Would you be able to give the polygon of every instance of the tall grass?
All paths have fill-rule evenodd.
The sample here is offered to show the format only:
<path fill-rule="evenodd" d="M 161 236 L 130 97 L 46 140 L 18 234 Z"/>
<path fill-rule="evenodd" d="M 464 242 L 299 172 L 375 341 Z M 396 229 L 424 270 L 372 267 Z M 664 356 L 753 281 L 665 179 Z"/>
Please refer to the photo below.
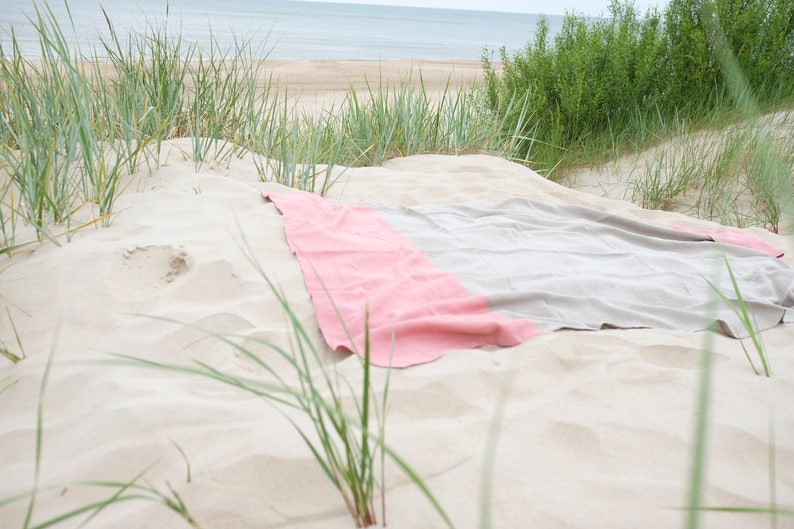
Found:
<path fill-rule="evenodd" d="M 136 120 L 119 112 L 118 100 L 110 98 L 112 87 L 98 76 L 98 70 L 88 61 L 74 55 L 63 30 L 48 7 L 36 9 L 34 25 L 39 34 L 41 59 L 29 60 L 22 56 L 17 41 L 12 34 L 10 54 L 0 47 L 0 83 L 6 87 L 0 100 L 0 172 L 2 186 L 0 190 L 3 249 L 15 246 L 16 229 L 23 223 L 32 226 L 40 239 L 46 238 L 56 242 L 52 226 L 62 225 L 68 238 L 73 229 L 72 220 L 76 212 L 83 207 L 95 208 L 94 220 L 106 223 L 111 217 L 122 174 L 135 160 L 145 144 L 145 140 L 132 141 L 129 123 Z"/>
<path fill-rule="evenodd" d="M 752 515 L 766 514 L 770 515 L 772 528 L 778 527 L 778 518 L 782 516 L 794 518 L 794 510 L 780 507 L 777 501 L 774 419 L 770 419 L 769 438 L 769 507 L 715 506 L 704 505 L 703 496 L 708 465 L 708 430 L 712 407 L 711 391 L 714 374 L 714 333 L 705 333 L 701 359 L 700 376 L 695 408 L 688 497 L 686 507 L 685 528 L 690 529 L 698 529 L 701 525 L 704 512 L 713 512 Z M 711 299 L 712 312 L 716 303 L 728 303 L 738 316 L 748 332 L 762 364 L 765 376 L 771 376 L 766 352 L 751 313 L 744 302 L 729 262 L 723 254 L 723 261 L 728 272 L 737 301 L 733 302 L 710 282 L 714 294 Z M 743 343 L 742 348 L 755 374 L 760 374 Z M 715 269 L 715 276 L 719 274 Z"/>
<path fill-rule="evenodd" d="M 37 9 L 35 26 L 41 37 L 42 60 L 38 64 L 24 59 L 20 56 L 16 40 L 13 40 L 14 56 L 8 59 L 4 52 L 1 60 L 3 93 L 2 147 L 0 157 L 10 178 L 3 193 L 12 198 L 9 207 L 4 209 L 4 218 L 9 218 L 13 229 L 21 219 L 36 227 L 39 237 L 49 237 L 46 226 L 51 222 L 68 223 L 81 187 L 79 181 L 71 174 L 81 158 L 80 147 L 80 119 L 66 119 L 65 115 L 79 116 L 83 109 L 78 107 L 89 88 L 85 78 L 71 60 L 69 48 L 61 30 L 53 21 L 51 12 L 45 13 Z M 14 232 L 4 234 L 13 246 Z"/>
<path fill-rule="evenodd" d="M 752 342 L 755 352 L 760 360 L 764 373 L 768 378 L 771 374 L 770 367 L 765 348 L 755 317 L 751 309 L 745 301 L 742 295 L 732 268 L 726 256 L 723 254 L 723 261 L 727 270 L 733 290 L 733 294 L 730 298 L 711 282 L 709 280 L 709 285 L 721 300 L 731 308 L 747 332 Z M 743 341 L 740 341 L 742 348 L 749 363 L 755 374 L 759 373 Z"/>
<path fill-rule="evenodd" d="M 0 354 L 9 360 L 13 363 L 16 363 L 27 357 L 26 356 L 25 350 L 19 333 L 9 310 L 6 306 L 6 315 L 11 328 L 13 332 L 19 353 L 18 355 L 12 351 L 0 340 Z M 2 273 L 1 269 L 0 273 Z"/>
<path fill-rule="evenodd" d="M 645 208 L 681 211 L 691 215 L 738 227 L 761 226 L 775 232 L 779 232 L 788 200 L 786 189 L 794 172 L 794 144 L 792 140 L 792 112 L 786 112 L 771 119 L 760 116 L 748 117 L 739 123 L 710 127 L 704 131 L 692 132 L 683 129 L 672 139 L 647 151 L 629 179 L 632 200 Z"/>
<path fill-rule="evenodd" d="M 58 243 L 57 232 L 69 235 L 85 223 L 73 224 L 77 210 L 91 208 L 90 222 L 111 222 L 114 202 L 129 175 L 158 168 L 163 141 L 176 137 L 190 137 L 193 145 L 190 154 L 198 171 L 208 162 L 227 163 L 234 157 L 253 154 L 261 178 L 323 194 L 333 183 L 335 167 L 378 164 L 391 157 L 422 153 L 457 153 L 486 151 L 513 157 L 519 131 L 510 129 L 484 103 L 484 93 L 476 88 L 433 94 L 410 77 L 395 85 L 374 84 L 362 95 L 351 89 L 342 105 L 313 114 L 298 111 L 284 89 L 273 84 L 266 74 L 265 51 L 252 49 L 249 41 L 240 39 L 226 50 L 211 37 L 209 49 L 201 49 L 170 33 L 167 25 L 149 26 L 122 39 L 105 11 L 110 36 L 100 36 L 100 49 L 83 54 L 69 43 L 63 28 L 47 6 L 36 9 L 34 24 L 39 38 L 41 59 L 24 58 L 12 27 L 9 48 L 0 50 L 0 112 L 0 252 L 7 253 L 28 242 L 16 240 L 21 225 L 33 226 L 39 240 L 46 238 Z"/>
<path fill-rule="evenodd" d="M 145 161 L 158 164 L 163 141 L 185 130 L 183 111 L 185 104 L 185 85 L 188 75 L 188 68 L 196 47 L 188 45 L 180 39 L 171 37 L 166 27 L 150 26 L 143 32 L 129 34 L 125 41 L 120 38 L 108 14 L 103 10 L 109 31 L 109 37 L 100 37 L 101 55 L 107 57 L 112 67 L 108 77 L 103 76 L 105 61 L 95 60 L 94 65 L 99 76 L 94 83 L 103 90 L 98 96 L 99 103 L 104 109 L 103 115 L 111 132 L 110 141 L 122 142 L 133 152 L 139 152 Z M 130 173 L 137 171 L 139 158 L 132 158 L 127 166 Z M 154 147 L 154 152 L 150 153 L 144 150 L 151 143 Z"/>
<path fill-rule="evenodd" d="M 242 139 L 241 144 L 257 155 L 254 160 L 261 178 L 272 180 L 284 185 L 318 193 L 324 194 L 334 181 L 334 169 L 339 161 L 346 161 L 350 166 L 354 163 L 343 151 L 346 139 L 338 133 L 337 117 L 333 113 L 326 112 L 316 115 L 299 112 L 294 103 L 290 101 L 285 92 L 280 99 L 276 97 L 267 111 L 268 121 L 261 127 L 252 129 L 250 136 Z"/>

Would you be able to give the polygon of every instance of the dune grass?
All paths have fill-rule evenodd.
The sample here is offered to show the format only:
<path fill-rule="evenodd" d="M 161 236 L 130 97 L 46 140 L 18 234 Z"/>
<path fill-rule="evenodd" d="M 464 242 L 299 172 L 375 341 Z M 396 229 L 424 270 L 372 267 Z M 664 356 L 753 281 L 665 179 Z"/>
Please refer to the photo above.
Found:
<path fill-rule="evenodd" d="M 733 291 L 733 296 L 730 298 L 725 294 L 712 282 L 707 280 L 709 285 L 722 302 L 729 306 L 742 324 L 746 331 L 752 343 L 755 352 L 761 363 L 764 374 L 768 377 L 772 375 L 766 351 L 757 323 L 750 307 L 744 300 L 733 270 L 724 252 L 722 255 L 724 264 L 729 276 Z M 745 355 L 753 371 L 756 375 L 760 374 L 753 361 L 745 345 L 743 340 L 739 340 Z"/>
<path fill-rule="evenodd" d="M 285 349 L 267 340 L 231 335 L 209 335 L 231 347 L 259 369 L 261 377 L 245 377 L 218 369 L 201 361 L 194 365 L 181 365 L 149 361 L 127 356 L 120 357 L 141 366 L 178 373 L 205 377 L 245 391 L 262 398 L 276 407 L 296 430 L 327 477 L 340 494 L 356 527 L 368 527 L 377 523 L 376 496 L 378 492 L 384 500 L 382 516 L 385 520 L 385 494 L 383 481 L 377 471 L 388 451 L 384 446 L 385 408 L 388 391 L 388 381 L 383 390 L 379 407 L 374 401 L 377 397 L 370 379 L 369 347 L 364 351 L 362 363 L 363 375 L 362 387 L 357 391 L 331 371 L 291 309 L 283 293 L 277 293 L 279 300 L 286 312 L 293 331 L 293 349 Z M 252 351 L 254 345 L 263 346 L 276 354 L 294 373 L 296 380 L 276 369 Z M 311 428 L 306 429 L 291 414 L 294 410 L 307 418 Z M 343 401 L 353 396 L 355 414 L 351 415 L 342 406 Z M 417 476 L 407 466 L 409 476 Z M 370 420 L 375 420 L 378 424 L 370 427 Z"/>
<path fill-rule="evenodd" d="M 57 21 L 48 6 L 36 8 L 34 24 L 40 40 L 41 58 L 24 58 L 12 29 L 9 48 L 0 50 L 0 112 L 0 253 L 10 253 L 31 240 L 16 240 L 22 226 L 32 226 L 36 240 L 48 239 L 57 244 L 87 223 L 111 222 L 116 198 L 133 175 L 158 168 L 163 141 L 178 137 L 191 138 L 191 157 L 198 172 L 208 162 L 223 164 L 235 157 L 253 155 L 261 178 L 323 194 L 333 182 L 334 167 L 379 164 L 391 157 L 423 153 L 495 152 L 510 157 L 516 141 L 500 118 L 484 106 L 484 92 L 477 88 L 444 91 L 440 96 L 427 92 L 420 73 L 394 86 L 374 81 L 367 92 L 360 94 L 351 89 L 342 106 L 314 114 L 299 111 L 288 94 L 265 74 L 267 50 L 252 49 L 250 41 L 239 39 L 227 50 L 213 39 L 208 49 L 201 49 L 170 33 L 168 25 L 149 27 L 122 40 L 105 12 L 110 37 L 100 37 L 100 50 L 75 51 L 66 37 L 70 21 Z"/>
<path fill-rule="evenodd" d="M 4 343 L 0 342 L 0 354 L 12 362 L 16 363 L 27 357 L 19 333 L 9 310 L 6 306 L 6 315 L 8 319 L 8 322 L 13 332 L 17 346 L 18 346 L 19 354 L 15 353 L 8 348 Z"/>
<path fill-rule="evenodd" d="M 774 232 L 779 232 L 784 208 L 789 207 L 786 190 L 794 173 L 794 149 L 792 122 L 794 114 L 786 112 L 771 118 L 763 116 L 748 117 L 741 122 L 694 133 L 681 133 L 671 140 L 651 149 L 641 164 L 636 178 L 631 179 L 632 200 L 641 206 L 652 209 L 677 210 L 699 217 L 738 227 L 760 226 Z"/>
<path fill-rule="evenodd" d="M 258 372 L 257 376 L 245 376 L 220 370 L 200 360 L 190 365 L 157 362 L 125 355 L 119 357 L 136 365 L 211 379 L 263 398 L 278 410 L 297 432 L 326 476 L 338 491 L 356 527 L 367 527 L 379 524 L 375 500 L 380 496 L 381 525 L 386 526 L 385 458 L 389 459 L 416 485 L 447 527 L 453 528 L 452 521 L 419 474 L 385 442 L 385 421 L 390 378 L 388 369 L 381 388 L 377 388 L 372 375 L 368 320 L 364 324 L 364 350 L 360 351 L 355 345 L 350 331 L 346 329 L 354 355 L 361 360 L 362 379 L 360 388 L 356 388 L 335 370 L 324 352 L 316 346 L 308 331 L 292 308 L 286 295 L 265 271 L 243 237 L 241 246 L 247 258 L 275 296 L 285 315 L 292 333 L 289 349 L 267 339 L 238 335 L 220 335 L 208 331 L 208 335 L 225 344 L 251 362 Z M 276 354 L 276 361 L 285 367 L 275 367 L 273 360 L 267 361 L 254 351 L 254 345 Z M 296 418 L 295 414 L 308 420 L 306 427 Z"/>
<path fill-rule="evenodd" d="M 46 4 L 36 10 L 33 22 L 40 38 L 41 58 L 33 60 L 22 56 L 12 28 L 9 48 L 0 51 L 0 130 L 0 253 L 10 253 L 31 242 L 17 238 L 23 227 L 32 227 L 35 239 L 58 242 L 88 224 L 112 222 L 115 200 L 132 175 L 158 168 L 163 141 L 178 137 L 192 138 L 191 157 L 199 171 L 209 162 L 223 164 L 235 157 L 252 156 L 261 178 L 324 194 L 342 166 L 378 165 L 391 157 L 416 154 L 487 152 L 524 163 L 555 179 L 571 168 L 604 161 L 634 150 L 657 146 L 656 154 L 644 164 L 633 188 L 635 201 L 647 207 L 669 209 L 684 198 L 692 214 L 740 226 L 759 225 L 778 231 L 781 215 L 781 182 L 790 182 L 794 159 L 791 121 L 731 125 L 746 115 L 734 113 L 733 94 L 720 77 L 724 69 L 714 45 L 697 48 L 698 55 L 686 60 L 683 44 L 719 34 L 704 23 L 692 0 L 675 0 L 664 13 L 652 11 L 642 17 L 631 3 L 612 2 L 609 18 L 594 21 L 568 14 L 561 32 L 551 40 L 545 20 L 540 22 L 535 40 L 513 57 L 502 55 L 501 71 L 485 59 L 486 84 L 431 94 L 422 83 L 421 72 L 392 87 L 374 79 L 364 94 L 351 90 L 342 105 L 311 114 L 298 110 L 291 98 L 266 75 L 266 49 L 253 49 L 250 42 L 240 38 L 227 50 L 211 38 L 209 49 L 201 49 L 173 34 L 167 24 L 146 27 L 122 40 L 106 12 L 109 37 L 101 37 L 99 50 L 74 50 L 67 37 L 70 21 L 56 21 Z M 726 11 L 726 0 L 712 0 L 727 27 L 721 41 L 738 55 L 743 73 L 759 108 L 786 108 L 794 97 L 794 31 L 782 23 L 794 8 L 781 0 L 770 3 L 753 0 L 754 14 L 764 11 L 767 29 L 781 29 L 777 41 L 734 20 L 749 20 L 745 15 Z M 760 131 L 771 129 L 781 136 L 774 144 L 756 141 Z M 763 149 L 779 151 L 782 163 L 770 167 Z M 689 143 L 692 132 L 705 128 L 715 131 Z M 737 202 L 735 188 L 747 193 L 747 200 Z M 763 75 L 758 74 L 758 63 L 767 65 Z M 730 130 L 727 138 L 716 131 Z"/>
<path fill-rule="evenodd" d="M 752 516 L 769 515 L 771 528 L 777 528 L 779 517 L 794 518 L 794 509 L 780 506 L 777 497 L 777 477 L 776 446 L 774 424 L 774 416 L 770 417 L 768 471 L 769 481 L 769 507 L 746 507 L 734 505 L 714 506 L 705 504 L 703 499 L 708 465 L 708 433 L 713 404 L 711 397 L 714 374 L 714 333 L 704 333 L 699 380 L 696 394 L 689 481 L 689 489 L 685 511 L 684 528 L 689 529 L 697 529 L 702 526 L 704 513 L 726 513 Z M 719 303 L 728 303 L 738 315 L 748 331 L 767 377 L 771 374 L 765 349 L 752 317 L 743 300 L 727 258 L 723 261 L 729 274 L 738 301 L 735 305 L 718 289 L 713 285 L 712 307 Z M 742 348 L 755 374 L 760 374 L 743 343 Z"/>

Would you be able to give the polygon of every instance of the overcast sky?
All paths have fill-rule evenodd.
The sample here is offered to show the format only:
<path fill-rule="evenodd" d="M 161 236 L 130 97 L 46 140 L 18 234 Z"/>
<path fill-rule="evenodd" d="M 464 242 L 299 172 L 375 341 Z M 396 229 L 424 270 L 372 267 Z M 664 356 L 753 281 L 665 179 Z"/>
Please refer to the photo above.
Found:
<path fill-rule="evenodd" d="M 471 9 L 493 11 L 536 13 L 551 15 L 556 14 L 562 15 L 569 11 L 592 16 L 602 15 L 608 13 L 609 0 L 318 0 L 322 1 L 340 1 L 348 3 L 378 4 L 446 8 Z M 634 4 L 642 14 L 650 7 L 653 6 L 661 8 L 667 4 L 668 0 L 635 0 Z"/>

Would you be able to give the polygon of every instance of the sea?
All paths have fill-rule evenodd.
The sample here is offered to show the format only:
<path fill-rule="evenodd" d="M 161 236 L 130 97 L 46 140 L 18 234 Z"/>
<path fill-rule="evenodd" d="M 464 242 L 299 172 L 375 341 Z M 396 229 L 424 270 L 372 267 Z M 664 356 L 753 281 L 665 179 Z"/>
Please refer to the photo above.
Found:
<path fill-rule="evenodd" d="M 48 3 L 37 0 L 2 0 L 0 11 L 0 45 L 6 58 L 13 53 L 10 46 L 12 30 L 23 56 L 34 58 L 41 55 L 38 34 L 34 22 L 37 18 L 36 6 L 41 14 L 51 12 L 74 51 L 84 56 L 101 57 L 103 53 L 100 39 L 109 37 L 108 19 L 123 40 L 130 32 L 145 34 L 153 28 L 205 49 L 213 43 L 222 50 L 233 49 L 244 41 L 256 57 L 280 59 L 347 59 L 386 60 L 393 59 L 478 60 L 485 56 L 498 59 L 500 49 L 505 48 L 510 55 L 524 48 L 536 33 L 541 14 L 514 13 L 286 0 L 121 0 L 52 0 Z M 554 35 L 562 27 L 563 16 L 548 15 L 549 34 Z"/>

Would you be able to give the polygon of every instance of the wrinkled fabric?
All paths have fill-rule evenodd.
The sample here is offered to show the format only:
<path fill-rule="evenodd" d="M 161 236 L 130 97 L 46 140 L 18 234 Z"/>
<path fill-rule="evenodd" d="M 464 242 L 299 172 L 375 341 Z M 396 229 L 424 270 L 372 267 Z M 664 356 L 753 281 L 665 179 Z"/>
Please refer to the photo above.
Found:
<path fill-rule="evenodd" d="M 406 366 L 431 361 L 450 350 L 488 345 L 512 346 L 542 332 L 560 329 L 653 328 L 696 331 L 715 325 L 729 336 L 742 337 L 749 334 L 734 311 L 737 297 L 724 260 L 729 262 L 746 305 L 752 309 L 758 331 L 794 319 L 794 271 L 770 255 L 754 248 L 714 242 L 713 235 L 666 228 L 579 206 L 543 204 L 523 199 L 513 199 L 493 205 L 390 207 L 381 205 L 351 206 L 332 203 L 308 192 L 265 193 L 284 216 L 286 238 L 300 263 L 324 338 L 333 349 L 346 349 L 363 355 L 368 327 L 372 362 L 378 365 Z M 750 236 L 733 236 L 729 240 L 758 247 Z M 734 303 L 716 299 L 715 288 Z"/>

